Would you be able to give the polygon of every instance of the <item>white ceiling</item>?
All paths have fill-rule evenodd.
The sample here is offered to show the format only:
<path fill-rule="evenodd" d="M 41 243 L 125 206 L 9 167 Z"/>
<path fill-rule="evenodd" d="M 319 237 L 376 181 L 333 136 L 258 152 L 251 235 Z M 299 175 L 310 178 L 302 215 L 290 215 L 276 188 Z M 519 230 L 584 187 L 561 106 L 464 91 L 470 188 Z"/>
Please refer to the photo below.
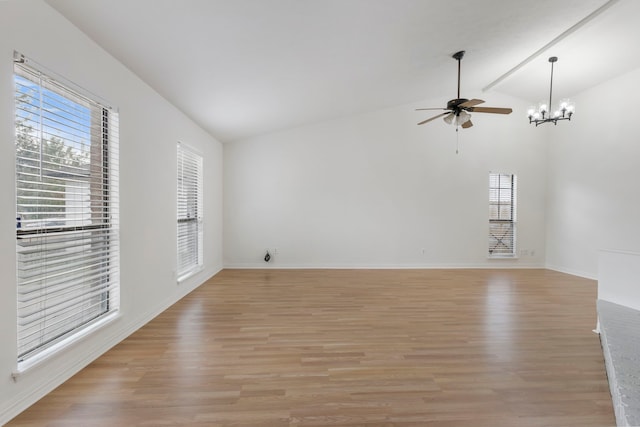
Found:
<path fill-rule="evenodd" d="M 576 94 L 600 82 L 640 66 L 637 46 L 640 41 L 640 0 L 482 0 L 84 0 L 46 0 L 59 12 L 219 140 L 227 142 L 328 119 L 426 100 L 442 99 L 441 106 L 456 95 L 456 63 L 450 56 L 459 49 L 468 51 L 462 63 L 462 97 L 490 100 L 493 90 L 536 102 L 548 96 L 550 67 L 547 58 L 558 55 L 554 78 L 554 100 Z M 605 4 L 611 6 L 546 51 L 542 51 L 529 63 L 484 94 L 481 90 Z"/>

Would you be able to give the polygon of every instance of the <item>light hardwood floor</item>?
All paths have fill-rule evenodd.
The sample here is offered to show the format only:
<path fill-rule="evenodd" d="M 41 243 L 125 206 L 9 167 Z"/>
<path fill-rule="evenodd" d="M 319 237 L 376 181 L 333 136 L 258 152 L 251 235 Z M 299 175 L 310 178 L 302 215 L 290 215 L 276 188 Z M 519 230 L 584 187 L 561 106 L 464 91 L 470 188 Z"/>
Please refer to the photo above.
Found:
<path fill-rule="evenodd" d="M 595 326 L 596 282 L 548 270 L 224 270 L 12 421 L 9 426 L 319 426 L 471 426 L 476 427 L 615 426 L 599 338 L 591 331 Z"/>

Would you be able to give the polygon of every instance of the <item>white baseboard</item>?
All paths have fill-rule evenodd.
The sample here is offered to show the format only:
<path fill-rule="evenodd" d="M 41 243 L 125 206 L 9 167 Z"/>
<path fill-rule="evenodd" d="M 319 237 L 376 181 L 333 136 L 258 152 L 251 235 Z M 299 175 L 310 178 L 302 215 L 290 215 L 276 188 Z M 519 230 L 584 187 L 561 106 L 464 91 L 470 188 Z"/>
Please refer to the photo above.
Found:
<path fill-rule="evenodd" d="M 572 275 L 584 278 L 593 280 L 597 280 L 597 276 L 592 273 L 588 273 L 583 271 L 576 270 L 549 264 L 545 264 L 544 268 L 555 271 Z"/>
<path fill-rule="evenodd" d="M 499 261 L 495 263 L 465 264 L 286 264 L 258 262 L 259 263 L 228 263 L 224 265 L 224 269 L 330 269 L 413 269 L 541 269 L 546 268 L 544 265 L 536 263 L 526 264 L 521 263 L 515 264 L 504 264 Z"/>

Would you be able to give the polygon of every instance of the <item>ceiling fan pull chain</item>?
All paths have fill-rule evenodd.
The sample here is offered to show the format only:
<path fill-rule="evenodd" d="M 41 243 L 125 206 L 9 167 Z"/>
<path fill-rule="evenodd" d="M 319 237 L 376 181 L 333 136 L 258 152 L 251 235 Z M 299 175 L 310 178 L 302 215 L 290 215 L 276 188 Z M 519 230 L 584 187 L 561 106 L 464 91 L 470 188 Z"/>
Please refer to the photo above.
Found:
<path fill-rule="evenodd" d="M 459 152 L 458 148 L 459 146 L 459 135 L 458 130 L 459 132 L 459 128 L 460 127 L 456 126 L 456 154 L 460 153 Z"/>

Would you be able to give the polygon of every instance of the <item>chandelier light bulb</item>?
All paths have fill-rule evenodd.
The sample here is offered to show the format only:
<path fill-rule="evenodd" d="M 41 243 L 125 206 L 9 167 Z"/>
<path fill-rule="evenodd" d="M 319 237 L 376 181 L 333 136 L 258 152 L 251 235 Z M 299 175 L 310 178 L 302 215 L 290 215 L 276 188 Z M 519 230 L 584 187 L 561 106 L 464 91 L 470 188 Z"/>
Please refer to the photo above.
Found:
<path fill-rule="evenodd" d="M 548 110 L 548 105 L 546 103 L 542 102 L 539 105 L 539 112 L 542 114 L 546 113 Z"/>
<path fill-rule="evenodd" d="M 527 111 L 527 117 L 532 118 L 535 112 L 536 112 L 536 108 L 534 106 L 530 106 Z"/>

